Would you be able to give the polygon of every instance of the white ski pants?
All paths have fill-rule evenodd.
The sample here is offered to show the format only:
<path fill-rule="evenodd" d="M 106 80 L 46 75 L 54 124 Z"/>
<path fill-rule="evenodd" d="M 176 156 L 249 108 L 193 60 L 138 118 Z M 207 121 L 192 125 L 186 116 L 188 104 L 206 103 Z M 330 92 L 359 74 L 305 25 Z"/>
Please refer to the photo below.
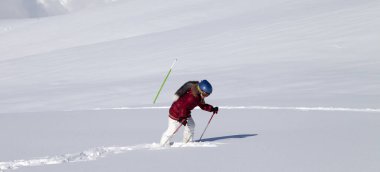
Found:
<path fill-rule="evenodd" d="M 171 141 L 167 139 L 171 139 L 170 137 L 172 136 L 175 131 L 179 126 L 179 125 L 183 125 L 181 123 L 177 121 L 172 119 L 169 116 L 168 123 L 168 127 L 166 131 L 163 134 L 161 138 L 160 143 L 162 145 L 166 143 L 167 144 L 171 143 L 169 142 Z M 195 125 L 194 121 L 191 116 L 190 118 L 187 118 L 187 123 L 185 127 L 184 125 L 183 142 L 185 143 L 193 141 L 194 131 Z"/>

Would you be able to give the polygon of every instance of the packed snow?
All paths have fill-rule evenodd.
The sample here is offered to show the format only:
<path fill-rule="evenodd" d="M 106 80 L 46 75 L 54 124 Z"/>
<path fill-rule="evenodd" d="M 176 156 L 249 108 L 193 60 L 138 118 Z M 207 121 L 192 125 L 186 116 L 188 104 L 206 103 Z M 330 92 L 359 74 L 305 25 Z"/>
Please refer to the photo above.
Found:
<path fill-rule="evenodd" d="M 273 0 L 264 1 L 252 0 L 87 0 L 1 0 L 0 5 L 0 137 L 0 171 L 56 171 L 222 171 L 290 171 L 378 172 L 380 168 L 380 100 L 380 51 L 378 47 L 380 40 L 380 2 L 376 0 L 321 0 L 317 1 Z M 160 147 L 158 143 L 167 126 L 168 110 L 173 100 L 173 93 L 186 81 L 208 79 L 214 87 L 214 93 L 206 99 L 207 103 L 220 107 L 219 113 L 213 118 L 202 142 L 181 144 L 182 130 L 175 136 L 171 147 Z M 212 114 L 196 108 L 192 114 L 196 124 L 195 140 L 199 138 Z M 155 105 L 153 100 L 174 58 L 178 60 Z"/>

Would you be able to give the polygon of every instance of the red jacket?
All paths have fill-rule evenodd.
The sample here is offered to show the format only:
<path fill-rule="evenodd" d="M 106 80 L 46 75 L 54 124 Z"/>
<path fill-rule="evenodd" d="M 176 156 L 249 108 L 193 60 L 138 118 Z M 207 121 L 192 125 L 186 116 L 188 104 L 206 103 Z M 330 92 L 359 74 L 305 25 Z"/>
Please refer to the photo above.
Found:
<path fill-rule="evenodd" d="M 181 96 L 174 102 L 173 103 L 169 111 L 169 117 L 173 119 L 174 120 L 181 121 L 184 119 L 191 117 L 191 110 L 192 110 L 197 106 L 206 111 L 212 112 L 213 106 L 210 105 L 205 103 L 204 99 L 203 99 L 198 91 L 196 91 L 196 87 L 194 86 L 190 88 Z"/>

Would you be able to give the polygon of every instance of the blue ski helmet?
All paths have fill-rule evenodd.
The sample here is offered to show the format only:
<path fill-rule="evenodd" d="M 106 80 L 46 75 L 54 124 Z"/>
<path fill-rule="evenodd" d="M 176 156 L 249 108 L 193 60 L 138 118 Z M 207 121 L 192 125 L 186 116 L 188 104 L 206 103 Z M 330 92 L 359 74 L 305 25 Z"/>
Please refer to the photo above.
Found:
<path fill-rule="evenodd" d="M 204 92 L 208 94 L 211 94 L 212 92 L 212 85 L 206 80 L 202 80 L 199 84 L 199 89 Z"/>

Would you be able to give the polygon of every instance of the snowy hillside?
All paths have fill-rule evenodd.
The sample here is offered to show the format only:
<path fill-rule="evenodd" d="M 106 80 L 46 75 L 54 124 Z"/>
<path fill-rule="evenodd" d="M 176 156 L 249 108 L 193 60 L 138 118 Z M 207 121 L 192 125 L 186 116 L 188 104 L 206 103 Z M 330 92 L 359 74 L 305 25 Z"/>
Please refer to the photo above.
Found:
<path fill-rule="evenodd" d="M 273 0 L 266 1 L 250 0 L 231 1 L 227 0 L 95 0 L 62 1 L 58 0 L 18 1 L 0 0 L 0 107 L 0 139 L 0 171 L 14 170 L 23 171 L 192 171 L 325 171 L 359 171 L 374 172 L 380 170 L 380 138 L 376 136 L 380 130 L 380 68 L 380 33 L 380 3 L 376 0 L 321 0 L 317 1 Z M 174 93 L 185 81 L 207 79 L 214 85 L 214 93 L 205 101 L 221 108 L 206 134 L 205 142 L 182 145 L 177 141 L 174 147 L 167 149 L 157 148 L 157 143 L 167 124 L 167 113 Z M 211 115 L 207 112 L 196 110 L 192 113 L 196 123 L 196 139 L 200 134 Z M 151 103 L 172 62 L 178 57 L 178 61 L 156 104 Z M 180 133 L 175 141 L 182 139 Z"/>
<path fill-rule="evenodd" d="M 117 1 L 118 0 L 2 0 L 0 3 L 0 19 L 29 18 L 35 18 L 52 16 L 65 14 L 89 8 L 92 8 Z"/>

